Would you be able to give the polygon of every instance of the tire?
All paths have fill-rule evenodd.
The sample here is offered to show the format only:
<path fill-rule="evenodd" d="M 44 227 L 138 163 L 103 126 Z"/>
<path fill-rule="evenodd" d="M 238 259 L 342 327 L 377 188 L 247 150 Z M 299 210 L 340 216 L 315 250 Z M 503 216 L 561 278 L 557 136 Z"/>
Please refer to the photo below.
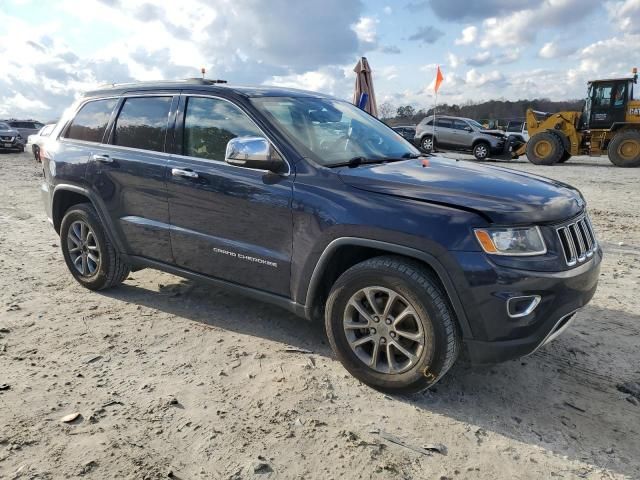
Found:
<path fill-rule="evenodd" d="M 382 256 L 367 260 L 352 267 L 342 274 L 333 286 L 328 299 L 325 314 L 325 325 L 329 341 L 335 355 L 350 373 L 365 384 L 380 390 L 397 393 L 411 393 L 426 389 L 434 384 L 449 370 L 456 360 L 460 349 L 460 337 L 455 319 L 446 297 L 438 283 L 420 263 L 402 257 Z M 393 294 L 398 295 L 393 302 L 388 320 L 375 316 L 365 293 L 367 288 L 379 312 Z M 363 342 L 359 346 L 352 348 L 350 343 L 366 337 L 377 339 Z M 413 360 L 395 347 L 399 344 L 407 352 L 414 355 Z M 423 340 L 422 347 L 419 341 L 406 338 L 407 333 Z M 409 312 L 398 321 L 401 312 Z M 373 360 L 377 343 L 377 350 L 375 365 Z M 353 328 L 361 323 L 365 328 Z M 389 351 L 392 361 L 390 365 Z"/>
<path fill-rule="evenodd" d="M 432 140 L 433 137 L 430 135 L 426 135 L 421 139 L 420 143 L 420 147 L 423 151 L 428 152 L 436 151 L 435 150 L 435 140 Z"/>
<path fill-rule="evenodd" d="M 89 204 L 78 204 L 71 207 L 65 214 L 60 226 L 60 243 L 65 261 L 72 275 L 83 286 L 91 290 L 103 290 L 120 284 L 126 279 L 130 271 L 130 267 L 121 257 L 112 244 L 93 206 Z M 74 237 L 74 241 L 70 237 L 70 229 Z M 88 228 L 90 233 L 86 233 Z"/>
<path fill-rule="evenodd" d="M 34 145 L 32 150 L 33 150 L 34 157 L 37 162 L 41 162 L 39 146 Z"/>
<path fill-rule="evenodd" d="M 477 160 L 482 161 L 486 160 L 490 154 L 490 144 L 486 142 L 481 141 L 481 142 L 476 143 L 473 147 L 472 153 Z"/>
<path fill-rule="evenodd" d="M 623 130 L 616 134 L 610 142 L 608 146 L 608 157 L 613 164 L 619 167 L 627 168 L 640 166 L 640 130 Z"/>
<path fill-rule="evenodd" d="M 530 162 L 537 165 L 552 165 L 559 162 L 564 151 L 565 151 L 561 141 L 556 134 L 548 132 L 542 132 L 534 135 L 527 143 L 526 150 L 526 154 Z"/>
<path fill-rule="evenodd" d="M 571 157 L 571 154 L 567 151 L 565 149 L 558 163 L 564 163 L 568 161 Z"/>

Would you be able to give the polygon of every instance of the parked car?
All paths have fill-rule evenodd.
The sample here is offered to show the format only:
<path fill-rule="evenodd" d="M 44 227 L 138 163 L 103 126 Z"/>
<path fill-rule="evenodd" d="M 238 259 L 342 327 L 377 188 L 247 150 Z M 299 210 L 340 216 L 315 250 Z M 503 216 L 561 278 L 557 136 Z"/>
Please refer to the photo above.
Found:
<path fill-rule="evenodd" d="M 23 140 L 19 132 L 15 129 L 5 122 L 0 122 L 0 150 L 24 151 L 24 145 Z"/>
<path fill-rule="evenodd" d="M 525 143 L 529 140 L 529 136 L 527 128 L 527 125 L 525 121 L 510 121 L 507 126 L 506 131 L 507 135 L 515 138 L 521 143 Z"/>
<path fill-rule="evenodd" d="M 40 122 L 33 120 L 27 120 L 7 119 L 9 120 L 2 120 L 20 133 L 22 139 L 24 139 L 23 144 L 26 143 L 27 139 L 29 135 L 35 134 L 45 125 Z"/>
<path fill-rule="evenodd" d="M 383 123 L 345 101 L 315 93 L 282 88 L 221 86 L 205 80 L 115 86 L 86 93 L 56 126 L 42 153 L 44 177 L 42 191 L 47 215 L 60 238 L 61 252 L 73 278 L 89 290 L 102 290 L 123 283 L 132 269 L 152 268 L 231 290 L 283 307 L 308 320 L 323 320 L 331 347 L 346 369 L 363 382 L 386 391 L 406 392 L 424 389 L 442 378 L 464 348 L 472 364 L 491 363 L 529 354 L 561 334 L 596 291 L 602 256 L 581 193 L 569 185 L 520 172 L 422 154 Z"/>
<path fill-rule="evenodd" d="M 435 148 L 440 148 L 471 152 L 479 160 L 484 160 L 492 156 L 496 156 L 510 158 L 510 147 L 505 133 L 499 130 L 486 130 L 476 121 L 468 118 L 445 116 L 437 116 L 435 127 L 435 142 L 434 138 L 433 117 L 425 117 L 418 125 L 416 130 L 415 141 L 424 151 L 431 151 Z"/>
<path fill-rule="evenodd" d="M 40 154 L 40 150 L 44 142 L 48 137 L 52 131 L 56 124 L 48 124 L 41 128 L 36 134 L 30 135 L 27 140 L 27 148 L 30 146 L 33 154 L 36 161 L 41 162 Z"/>
<path fill-rule="evenodd" d="M 407 140 L 413 143 L 415 136 L 416 130 L 416 126 L 395 126 L 391 128 L 402 136 Z"/>

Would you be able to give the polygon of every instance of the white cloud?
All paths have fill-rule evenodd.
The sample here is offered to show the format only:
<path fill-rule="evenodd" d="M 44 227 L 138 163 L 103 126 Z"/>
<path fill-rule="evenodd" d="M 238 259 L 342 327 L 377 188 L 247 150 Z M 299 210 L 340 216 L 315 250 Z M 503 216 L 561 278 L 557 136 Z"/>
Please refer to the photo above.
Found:
<path fill-rule="evenodd" d="M 468 26 L 462 30 L 461 37 L 455 40 L 455 44 L 460 45 L 467 45 L 471 44 L 476 41 L 478 32 L 477 26 Z"/>
<path fill-rule="evenodd" d="M 505 79 L 504 75 L 500 72 L 496 70 L 490 71 L 492 72 L 482 73 L 478 72 L 476 69 L 472 69 L 466 72 L 465 81 L 467 84 L 471 84 L 475 86 L 483 86 L 489 83 L 496 83 L 503 82 Z"/>
<path fill-rule="evenodd" d="M 502 17 L 492 17 L 483 21 L 483 34 L 480 44 L 481 48 L 489 48 L 493 46 L 519 46 L 533 42 L 540 31 L 555 27 L 563 27 L 581 20 L 600 5 L 600 0 L 548 0 L 540 3 L 538 7 L 519 11 Z"/>
<path fill-rule="evenodd" d="M 461 62 L 459 57 L 454 54 L 448 51 L 447 56 L 447 65 L 453 69 L 457 68 L 460 64 Z"/>
<path fill-rule="evenodd" d="M 577 49 L 573 46 L 569 44 L 560 43 L 553 41 L 551 41 L 544 44 L 538 53 L 539 57 L 547 59 L 553 59 L 561 57 L 565 57 L 575 52 Z"/>
<path fill-rule="evenodd" d="M 389 6 L 385 6 L 383 9 L 383 12 L 387 15 L 389 15 L 393 13 L 392 7 Z"/>
<path fill-rule="evenodd" d="M 622 0 L 624 1 L 607 2 L 606 6 L 608 11 L 611 22 L 618 28 L 625 32 L 632 33 L 640 33 L 640 0 Z"/>
<path fill-rule="evenodd" d="M 375 18 L 365 16 L 360 18 L 358 22 L 352 27 L 358 38 L 362 42 L 371 44 L 376 43 L 377 39 L 377 35 L 376 31 L 378 22 L 380 21 Z"/>

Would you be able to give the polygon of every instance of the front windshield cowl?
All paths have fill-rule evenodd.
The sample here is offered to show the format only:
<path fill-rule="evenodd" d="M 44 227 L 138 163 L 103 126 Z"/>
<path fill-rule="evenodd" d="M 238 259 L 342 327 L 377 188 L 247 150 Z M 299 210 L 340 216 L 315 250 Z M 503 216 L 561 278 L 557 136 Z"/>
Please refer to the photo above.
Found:
<path fill-rule="evenodd" d="M 408 158 L 412 156 L 420 156 L 420 152 L 409 142 L 386 125 L 370 115 L 347 102 L 329 98 L 301 97 L 258 97 L 250 99 L 253 105 L 298 149 L 300 154 L 323 166 L 343 165 L 351 159 L 360 157 L 374 162 Z"/>

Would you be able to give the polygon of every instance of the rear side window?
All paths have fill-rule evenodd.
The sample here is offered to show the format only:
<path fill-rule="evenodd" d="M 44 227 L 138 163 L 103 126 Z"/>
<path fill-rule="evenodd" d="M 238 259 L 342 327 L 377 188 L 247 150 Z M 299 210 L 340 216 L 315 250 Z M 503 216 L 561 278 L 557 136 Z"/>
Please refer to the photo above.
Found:
<path fill-rule="evenodd" d="M 117 103 L 117 99 L 106 99 L 88 102 L 82 107 L 65 132 L 64 138 L 100 143 L 101 142 L 112 112 Z"/>
<path fill-rule="evenodd" d="M 224 161 L 227 142 L 235 137 L 250 136 L 264 136 L 240 108 L 227 101 L 213 98 L 197 97 L 188 97 L 185 117 L 183 141 L 183 151 L 184 155 L 220 161 Z"/>
<path fill-rule="evenodd" d="M 127 98 L 124 103 L 116 121 L 113 144 L 127 147 L 160 152 L 164 152 L 164 146 L 172 97 L 143 97 Z"/>

